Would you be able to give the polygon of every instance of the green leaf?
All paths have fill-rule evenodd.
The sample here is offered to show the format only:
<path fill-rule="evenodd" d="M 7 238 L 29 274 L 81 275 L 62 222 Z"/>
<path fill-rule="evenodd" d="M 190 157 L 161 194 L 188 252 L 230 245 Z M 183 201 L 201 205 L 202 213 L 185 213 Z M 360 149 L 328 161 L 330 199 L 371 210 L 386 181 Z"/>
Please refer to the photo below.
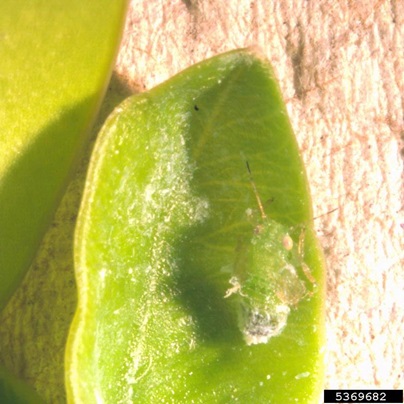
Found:
<path fill-rule="evenodd" d="M 314 235 L 309 191 L 304 169 L 276 80 L 268 63 L 249 50 L 239 50 L 221 55 L 194 66 L 147 93 L 131 98 L 118 107 L 103 129 L 93 154 L 76 233 L 75 258 L 79 300 L 67 347 L 67 385 L 70 402 L 196 402 L 244 402 L 305 403 L 318 402 L 323 380 L 323 347 L 324 269 L 321 251 Z"/>
<path fill-rule="evenodd" d="M 15 289 L 32 261 L 41 239 L 53 215 L 75 163 L 87 140 L 88 130 L 96 113 L 110 75 L 123 26 L 127 0 L 110 1 L 106 0 L 83 1 L 39 0 L 25 1 L 3 0 L 0 5 L 0 136 L 0 306 L 4 305 Z"/>
<path fill-rule="evenodd" d="M 24 383 L 16 378 L 12 376 L 4 369 L 0 366 L 0 402 L 3 404 L 40 404 L 44 402 L 31 387 L 28 386 Z"/>
<path fill-rule="evenodd" d="M 23 280 L 0 315 L 0 362 L 10 371 L 33 386 L 46 403 L 55 403 L 62 404 L 66 402 L 66 395 L 64 385 L 64 353 L 68 332 L 77 303 L 77 291 L 74 279 L 73 251 L 74 229 L 85 180 L 91 148 L 87 148 L 81 160 L 55 215 L 52 225 L 48 228 L 34 261 Z M 119 103 L 133 93 L 119 77 L 113 75 L 91 132 L 91 144 L 95 139 L 96 135 L 106 118 Z"/>

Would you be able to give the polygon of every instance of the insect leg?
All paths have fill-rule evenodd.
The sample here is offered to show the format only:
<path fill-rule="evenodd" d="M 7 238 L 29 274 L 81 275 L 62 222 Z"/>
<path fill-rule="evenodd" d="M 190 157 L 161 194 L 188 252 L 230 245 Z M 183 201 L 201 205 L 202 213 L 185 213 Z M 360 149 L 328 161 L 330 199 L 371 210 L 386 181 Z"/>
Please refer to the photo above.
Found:
<path fill-rule="evenodd" d="M 307 279 L 311 282 L 314 287 L 316 287 L 316 281 L 310 270 L 309 266 L 304 262 L 304 248 L 305 232 L 306 230 L 304 226 L 299 236 L 298 247 L 298 253 L 302 270 Z"/>

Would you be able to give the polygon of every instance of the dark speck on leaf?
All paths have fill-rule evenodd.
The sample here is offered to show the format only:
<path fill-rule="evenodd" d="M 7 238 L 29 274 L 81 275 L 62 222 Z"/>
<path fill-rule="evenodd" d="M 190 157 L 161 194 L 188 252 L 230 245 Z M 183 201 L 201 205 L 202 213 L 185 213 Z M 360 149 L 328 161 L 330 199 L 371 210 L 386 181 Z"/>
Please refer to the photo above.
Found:
<path fill-rule="evenodd" d="M 196 111 L 199 111 L 199 109 L 197 105 L 195 105 L 194 108 Z"/>

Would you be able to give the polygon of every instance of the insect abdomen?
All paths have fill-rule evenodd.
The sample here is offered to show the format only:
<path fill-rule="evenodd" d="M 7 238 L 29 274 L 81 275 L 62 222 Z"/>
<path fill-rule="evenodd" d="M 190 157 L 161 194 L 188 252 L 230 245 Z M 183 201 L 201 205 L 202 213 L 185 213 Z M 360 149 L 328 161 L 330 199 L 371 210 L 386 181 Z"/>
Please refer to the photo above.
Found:
<path fill-rule="evenodd" d="M 266 221 L 261 227 L 261 231 L 254 234 L 249 245 L 243 252 L 243 258 L 237 257 L 231 282 L 233 286 L 226 295 L 227 297 L 234 293 L 238 293 L 238 314 L 239 326 L 248 345 L 268 342 L 270 338 L 280 334 L 286 325 L 291 306 L 301 299 L 306 290 L 304 284 L 298 277 L 294 264 L 295 247 L 290 245 L 286 248 L 283 241 L 287 231 L 286 227 L 276 222 Z"/>

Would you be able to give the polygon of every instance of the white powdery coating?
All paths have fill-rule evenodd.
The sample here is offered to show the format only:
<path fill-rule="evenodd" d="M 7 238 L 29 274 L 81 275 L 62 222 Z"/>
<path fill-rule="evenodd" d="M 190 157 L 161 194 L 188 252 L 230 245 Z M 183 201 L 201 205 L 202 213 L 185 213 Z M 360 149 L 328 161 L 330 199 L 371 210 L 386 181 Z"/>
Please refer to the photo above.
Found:
<path fill-rule="evenodd" d="M 264 313 L 252 310 L 249 315 L 247 324 L 243 321 L 244 330 L 243 328 L 243 335 L 247 345 L 259 344 L 268 342 L 270 338 L 277 336 L 282 332 L 287 323 L 287 320 L 290 310 L 289 306 L 280 304 L 276 306 L 273 311 Z"/>
<path fill-rule="evenodd" d="M 127 235 L 135 241 L 135 245 L 146 246 L 148 262 L 130 266 L 132 284 L 147 282 L 147 287 L 143 289 L 142 296 L 136 296 L 138 320 L 138 327 L 131 337 L 124 366 L 125 374 L 122 384 L 126 392 L 120 402 L 131 402 L 137 383 L 144 382 L 154 390 L 156 385 L 167 385 L 167 381 L 162 380 L 161 371 L 153 371 L 156 363 L 185 351 L 195 350 L 197 337 L 194 332 L 195 325 L 192 317 L 171 306 L 174 290 L 161 291 L 158 287 L 163 279 L 167 280 L 178 270 L 178 264 L 173 256 L 173 247 L 177 237 L 178 229 L 190 227 L 205 220 L 209 214 L 209 205 L 208 201 L 195 195 L 191 188 L 194 167 L 189 162 L 184 138 L 181 134 L 184 130 L 186 116 L 184 120 L 178 119 L 176 123 L 178 132 L 173 136 L 173 128 L 163 128 L 150 142 L 149 150 L 157 163 L 149 174 L 146 185 L 141 189 L 129 193 L 132 200 L 126 213 L 131 232 Z M 150 343 L 151 333 L 156 332 L 156 319 L 158 319 L 162 334 L 158 341 Z M 147 281 L 138 279 L 136 273 L 147 273 Z M 175 344 L 169 342 L 175 339 L 169 334 L 182 335 Z M 125 182 L 121 186 L 127 194 L 129 185 Z M 163 310 L 167 315 L 161 317 Z M 148 376 L 147 381 L 141 380 Z"/>

